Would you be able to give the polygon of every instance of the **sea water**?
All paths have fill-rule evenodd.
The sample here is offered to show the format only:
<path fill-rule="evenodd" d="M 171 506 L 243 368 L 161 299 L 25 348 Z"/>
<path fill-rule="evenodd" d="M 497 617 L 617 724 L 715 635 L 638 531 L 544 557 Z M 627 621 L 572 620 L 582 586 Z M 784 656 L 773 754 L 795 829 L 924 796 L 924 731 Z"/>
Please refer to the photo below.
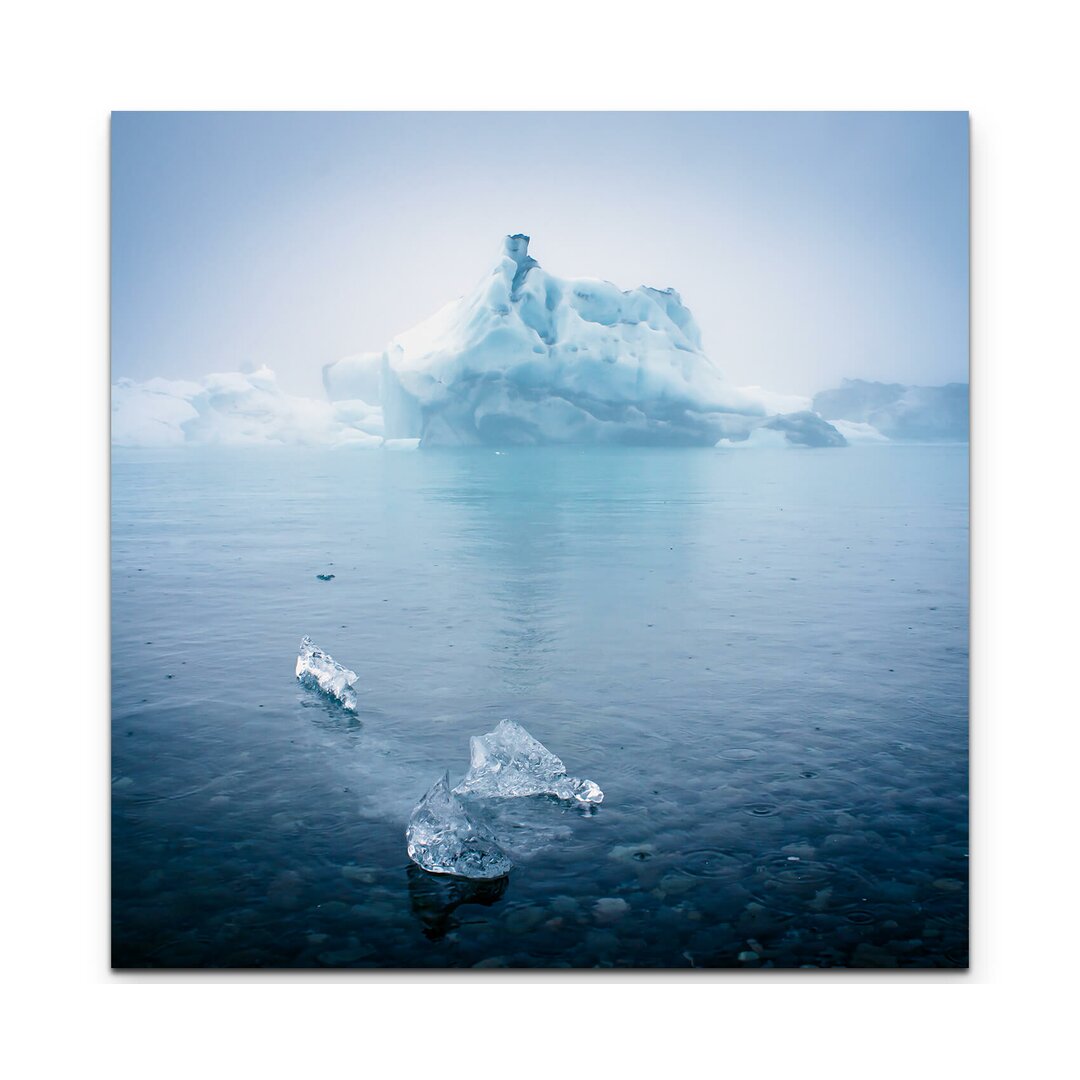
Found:
<path fill-rule="evenodd" d="M 579 967 L 955 967 L 967 965 L 968 448 L 888 445 L 831 450 L 746 451 L 571 448 L 397 452 L 240 449 L 114 452 L 112 554 L 113 963 L 118 967 Z M 595 779 L 606 798 L 593 812 L 542 797 L 492 804 L 487 811 L 516 864 L 508 880 L 472 883 L 427 874 L 408 860 L 403 832 L 414 804 L 446 769 L 454 785 L 468 769 L 469 740 L 507 716 L 561 757 L 571 775 Z M 358 675 L 356 714 L 295 680 L 296 651 L 304 634 Z"/>

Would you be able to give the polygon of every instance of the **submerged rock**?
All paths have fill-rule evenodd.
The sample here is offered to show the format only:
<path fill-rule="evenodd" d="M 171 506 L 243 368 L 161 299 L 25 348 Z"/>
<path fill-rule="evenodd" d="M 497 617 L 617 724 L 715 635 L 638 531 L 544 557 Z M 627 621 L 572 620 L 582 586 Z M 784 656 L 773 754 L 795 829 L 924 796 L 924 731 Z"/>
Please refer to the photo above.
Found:
<path fill-rule="evenodd" d="M 444 773 L 415 807 L 406 830 L 407 850 L 411 860 L 427 872 L 483 880 L 504 877 L 511 871 L 512 863 L 487 826 L 473 819 L 460 799 L 450 790 L 448 773 Z"/>
<path fill-rule="evenodd" d="M 316 646 L 310 637 L 305 636 L 302 640 L 296 666 L 296 678 L 302 682 L 314 687 L 341 703 L 345 708 L 355 712 L 357 708 L 357 697 L 354 686 L 358 678 L 357 674 L 339 664 L 328 654 Z"/>
<path fill-rule="evenodd" d="M 569 777 L 561 760 L 534 738 L 521 725 L 504 718 L 493 732 L 470 738 L 470 768 L 463 780 L 454 790 L 455 794 L 484 798 L 508 798 L 545 794 L 588 805 L 602 802 L 604 794 L 594 781 Z"/>

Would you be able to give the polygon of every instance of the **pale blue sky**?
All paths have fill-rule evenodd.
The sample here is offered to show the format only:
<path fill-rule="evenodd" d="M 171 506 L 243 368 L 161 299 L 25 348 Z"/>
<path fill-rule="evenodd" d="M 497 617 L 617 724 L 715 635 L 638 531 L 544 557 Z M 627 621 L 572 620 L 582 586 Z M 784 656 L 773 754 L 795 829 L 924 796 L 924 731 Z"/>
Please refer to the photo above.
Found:
<path fill-rule="evenodd" d="M 264 362 L 277 371 L 284 389 L 321 394 L 321 365 L 345 354 L 375 350 L 475 284 L 494 259 L 504 233 L 531 234 L 531 253 L 555 275 L 603 277 L 625 288 L 643 284 L 677 288 L 701 325 L 706 351 L 734 382 L 809 394 L 846 376 L 931 384 L 968 379 L 968 119 L 966 113 L 116 113 L 112 125 L 112 377 L 189 377 Z"/>

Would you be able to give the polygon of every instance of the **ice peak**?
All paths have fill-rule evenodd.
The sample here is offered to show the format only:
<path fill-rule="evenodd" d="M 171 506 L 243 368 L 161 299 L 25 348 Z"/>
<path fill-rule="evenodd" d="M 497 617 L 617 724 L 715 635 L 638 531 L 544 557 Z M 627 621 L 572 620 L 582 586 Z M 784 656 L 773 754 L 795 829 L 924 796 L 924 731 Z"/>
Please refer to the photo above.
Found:
<path fill-rule="evenodd" d="M 531 239 L 527 234 L 518 234 L 504 236 L 502 247 L 502 259 L 510 259 L 514 265 L 514 273 L 510 285 L 510 292 L 511 300 L 517 300 L 520 288 L 530 270 L 539 266 L 538 262 L 528 254 L 528 246 Z M 505 263 L 499 264 L 505 268 Z"/>
<path fill-rule="evenodd" d="M 502 243 L 503 254 L 508 256 L 519 264 L 529 259 L 528 249 L 531 238 L 527 235 L 519 233 L 505 236 Z"/>

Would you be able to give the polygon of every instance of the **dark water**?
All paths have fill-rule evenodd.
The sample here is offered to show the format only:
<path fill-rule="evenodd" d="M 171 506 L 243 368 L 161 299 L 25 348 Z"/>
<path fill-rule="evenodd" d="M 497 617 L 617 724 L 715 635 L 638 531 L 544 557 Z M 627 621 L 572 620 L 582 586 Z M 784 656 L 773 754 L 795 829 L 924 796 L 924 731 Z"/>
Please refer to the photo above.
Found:
<path fill-rule="evenodd" d="M 967 448 L 883 446 L 833 451 L 572 450 L 425 452 L 186 451 L 115 454 L 113 492 L 113 952 L 116 967 L 321 966 L 959 967 L 967 964 Z M 455 783 L 467 766 L 468 736 L 491 730 L 502 716 L 514 718 L 607 796 L 594 814 L 539 797 L 491 808 L 517 866 L 507 882 L 480 886 L 426 875 L 408 862 L 402 833 L 414 802 L 446 767 Z M 304 632 L 361 676 L 358 719 L 294 681 L 295 654 Z"/>

